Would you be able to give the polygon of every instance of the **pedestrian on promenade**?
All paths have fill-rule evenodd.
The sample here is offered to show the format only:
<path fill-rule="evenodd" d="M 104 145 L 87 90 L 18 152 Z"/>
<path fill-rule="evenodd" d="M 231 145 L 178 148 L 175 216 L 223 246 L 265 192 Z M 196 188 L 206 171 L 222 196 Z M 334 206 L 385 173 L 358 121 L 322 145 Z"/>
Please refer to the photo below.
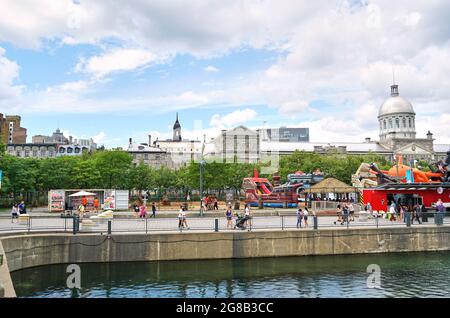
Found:
<path fill-rule="evenodd" d="M 369 201 L 365 207 L 365 211 L 370 213 L 371 215 L 373 211 L 372 208 L 372 207 Z"/>
<path fill-rule="evenodd" d="M 156 203 L 154 202 L 152 202 L 152 215 L 150 217 L 156 218 Z"/>
<path fill-rule="evenodd" d="M 86 210 L 87 204 L 87 198 L 84 196 L 83 195 L 81 202 L 81 203 L 84 207 Z"/>
<path fill-rule="evenodd" d="M 436 211 L 442 213 L 445 211 L 445 207 L 441 199 L 442 198 L 439 198 L 436 204 Z"/>
<path fill-rule="evenodd" d="M 17 219 L 18 218 L 19 210 L 17 204 L 13 204 L 11 212 L 11 216 L 12 218 L 11 222 L 14 223 L 14 219 Z"/>
<path fill-rule="evenodd" d="M 303 212 L 299 204 L 296 214 L 297 218 L 297 222 L 296 226 L 297 228 L 301 228 L 303 226 L 301 226 L 303 218 L 304 217 Z"/>
<path fill-rule="evenodd" d="M 19 214 L 26 214 L 26 206 L 24 202 L 25 201 L 21 201 L 21 202 L 18 207 L 18 210 Z"/>
<path fill-rule="evenodd" d="M 308 218 L 309 212 L 307 207 L 305 206 L 303 214 L 304 216 L 303 215 L 305 226 L 306 227 L 308 227 Z"/>
<path fill-rule="evenodd" d="M 180 205 L 180 209 L 178 215 L 178 226 L 180 230 L 182 229 L 184 224 L 183 217 L 183 207 L 184 206 Z"/>
<path fill-rule="evenodd" d="M 244 213 L 244 217 L 247 219 L 245 223 L 245 226 L 249 228 L 249 232 L 250 230 L 250 228 L 252 224 L 251 218 L 252 218 L 251 216 L 250 209 L 248 204 L 245 205 Z"/>
<path fill-rule="evenodd" d="M 405 222 L 405 208 L 404 206 L 400 206 L 399 217 L 399 218 L 398 222 L 401 223 L 401 222 Z"/>
<path fill-rule="evenodd" d="M 182 218 L 183 226 L 187 229 L 189 229 L 187 222 L 186 212 L 185 211 L 184 207 L 182 207 Z"/>
<path fill-rule="evenodd" d="M 218 203 L 218 201 L 216 197 L 215 196 L 213 200 L 214 204 L 213 209 L 215 210 L 219 210 Z"/>
<path fill-rule="evenodd" d="M 227 229 L 231 229 L 233 228 L 232 219 L 233 214 L 232 209 L 231 205 L 230 207 L 229 205 L 226 211 L 227 227 Z"/>
<path fill-rule="evenodd" d="M 337 223 L 341 223 L 342 221 L 342 204 L 339 202 L 337 206 L 337 220 L 334 222 L 335 226 Z"/>
<path fill-rule="evenodd" d="M 147 208 L 145 204 L 142 204 L 140 208 L 140 210 L 139 217 L 143 219 L 145 219 L 147 214 Z"/>
<path fill-rule="evenodd" d="M 84 214 L 85 210 L 85 206 L 82 204 L 80 204 L 78 208 L 78 214 L 80 219 L 83 219 Z"/>
<path fill-rule="evenodd" d="M 341 226 L 342 224 L 343 226 L 346 221 L 348 224 L 348 213 L 349 213 L 347 204 L 345 203 L 343 204 L 342 215 L 343 213 L 343 218 L 341 224 Z"/>
<path fill-rule="evenodd" d="M 390 215 L 390 219 L 388 220 L 393 221 L 397 220 L 396 219 L 396 215 L 397 213 L 395 208 L 395 204 L 391 204 L 389 211 Z"/>
<path fill-rule="evenodd" d="M 352 202 L 349 202 L 348 209 L 349 209 L 350 221 L 354 221 L 354 216 L 355 210 L 353 205 Z"/>
<path fill-rule="evenodd" d="M 416 204 L 414 207 L 413 211 L 414 215 L 413 213 L 412 223 L 411 221 L 412 225 L 414 223 L 414 219 L 417 219 L 418 223 L 421 224 L 422 224 L 421 219 L 420 221 L 421 213 L 421 208 L 419 204 Z"/>
<path fill-rule="evenodd" d="M 98 198 L 95 198 L 93 202 L 94 210 L 95 213 L 99 212 L 98 211 L 99 206 L 99 202 Z"/>

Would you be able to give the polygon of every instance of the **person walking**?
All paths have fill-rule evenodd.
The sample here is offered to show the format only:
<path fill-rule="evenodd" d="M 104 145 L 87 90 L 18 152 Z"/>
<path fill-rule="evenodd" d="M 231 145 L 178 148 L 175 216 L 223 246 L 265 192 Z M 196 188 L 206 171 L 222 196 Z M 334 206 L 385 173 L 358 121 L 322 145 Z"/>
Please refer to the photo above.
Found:
<path fill-rule="evenodd" d="M 334 222 L 335 225 L 342 222 L 342 214 L 343 210 L 341 202 L 339 202 L 337 206 L 337 220 L 335 221 Z"/>
<path fill-rule="evenodd" d="M 348 224 L 348 207 L 346 203 L 344 203 L 343 206 L 343 218 L 341 224 L 341 226 L 342 224 L 343 226 L 346 221 Z"/>
<path fill-rule="evenodd" d="M 303 212 L 300 206 L 299 206 L 296 213 L 297 218 L 297 222 L 296 226 L 297 228 L 301 228 L 302 227 L 302 223 L 303 217 L 304 217 Z"/>
<path fill-rule="evenodd" d="M 94 211 L 96 213 L 98 213 L 99 203 L 98 197 L 97 199 L 96 197 L 93 201 Z"/>
<path fill-rule="evenodd" d="M 154 202 L 152 202 L 152 207 L 151 205 L 152 211 L 152 215 L 150 217 L 156 218 L 156 203 Z"/>
<path fill-rule="evenodd" d="M 399 221 L 399 223 L 404 222 L 405 222 L 404 217 L 405 219 L 405 210 L 404 206 L 400 206 L 399 217 L 398 223 Z"/>
<path fill-rule="evenodd" d="M 11 216 L 12 218 L 11 222 L 14 223 L 14 219 L 17 219 L 18 218 L 19 210 L 17 204 L 13 204 L 11 212 Z"/>
<path fill-rule="evenodd" d="M 229 205 L 226 211 L 227 228 L 228 229 L 230 228 L 231 229 L 233 228 L 232 219 L 233 214 L 232 209 L 231 205 L 230 207 Z"/>
<path fill-rule="evenodd" d="M 396 219 L 396 215 L 397 213 L 395 208 L 395 204 L 391 204 L 389 212 L 390 216 L 390 220 L 389 218 L 390 221 L 395 221 Z"/>
<path fill-rule="evenodd" d="M 303 215 L 305 226 L 306 227 L 308 227 L 308 218 L 309 212 L 307 207 L 305 205 L 305 209 L 303 213 L 304 217 Z"/>
<path fill-rule="evenodd" d="M 87 204 L 87 198 L 84 196 L 83 195 L 81 202 L 81 203 L 84 207 L 86 210 Z"/>
<path fill-rule="evenodd" d="M 219 210 L 218 203 L 218 201 L 216 197 L 215 196 L 213 200 L 214 204 L 213 209 L 215 210 Z"/>
<path fill-rule="evenodd" d="M 437 223 L 435 224 L 442 225 L 444 216 L 445 208 L 445 207 L 440 197 L 436 203 L 436 213 L 437 211 L 435 218 L 437 219 Z"/>
<path fill-rule="evenodd" d="M 18 207 L 18 211 L 20 215 L 22 214 L 26 214 L 26 206 L 24 202 L 25 201 L 21 201 L 21 202 Z"/>
<path fill-rule="evenodd" d="M 135 214 L 136 218 L 137 217 L 139 216 L 139 212 L 140 210 L 139 206 L 137 202 L 134 202 L 133 206 L 133 210 Z"/>
<path fill-rule="evenodd" d="M 182 229 L 184 224 L 183 217 L 183 207 L 181 204 L 180 209 L 178 215 L 178 226 L 180 230 Z"/>
<path fill-rule="evenodd" d="M 247 219 L 245 223 L 248 228 L 249 232 L 252 225 L 250 210 L 250 209 L 248 204 L 245 205 L 244 213 L 244 217 Z"/>
<path fill-rule="evenodd" d="M 189 229 L 187 222 L 186 212 L 185 211 L 184 207 L 182 207 L 182 220 L 183 226 L 187 229 Z"/>
<path fill-rule="evenodd" d="M 412 225 L 414 223 L 414 219 L 417 219 L 418 223 L 421 224 L 422 224 L 421 219 L 420 221 L 421 213 L 421 208 L 419 204 L 417 204 L 414 206 L 413 213 L 414 213 L 412 219 L 412 223 L 411 221 Z"/>
<path fill-rule="evenodd" d="M 85 206 L 82 204 L 80 204 L 78 208 L 78 213 L 80 220 L 83 219 L 85 210 Z"/>
<path fill-rule="evenodd" d="M 354 221 L 354 216 L 355 210 L 353 205 L 352 202 L 349 202 L 348 209 L 349 209 L 350 221 Z"/>
<path fill-rule="evenodd" d="M 147 208 L 145 204 L 142 204 L 140 207 L 139 218 L 144 219 L 146 218 L 147 212 Z"/>

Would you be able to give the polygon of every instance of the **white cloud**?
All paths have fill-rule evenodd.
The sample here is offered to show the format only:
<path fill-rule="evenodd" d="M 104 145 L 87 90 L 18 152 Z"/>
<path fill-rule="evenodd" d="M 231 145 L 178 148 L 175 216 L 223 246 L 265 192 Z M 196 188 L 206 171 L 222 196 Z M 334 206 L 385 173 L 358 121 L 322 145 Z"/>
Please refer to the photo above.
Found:
<path fill-rule="evenodd" d="M 247 108 L 242 110 L 236 110 L 233 112 L 223 116 L 221 116 L 218 114 L 213 115 L 210 121 L 210 125 L 214 127 L 223 128 L 227 127 L 228 128 L 235 126 L 239 124 L 242 124 L 250 120 L 255 118 L 257 116 L 257 112 L 252 109 Z"/>
<path fill-rule="evenodd" d="M 92 57 L 87 60 L 83 59 L 76 65 L 75 70 L 77 72 L 83 72 L 91 74 L 99 78 L 103 77 L 111 73 L 122 71 L 129 71 L 144 67 L 157 61 L 157 57 L 153 53 L 139 49 L 116 49 L 101 55 Z"/>
<path fill-rule="evenodd" d="M 211 65 L 209 65 L 203 69 L 206 72 L 212 72 L 214 73 L 219 72 L 219 69 Z"/>
<path fill-rule="evenodd" d="M 18 98 L 21 92 L 21 87 L 13 83 L 18 78 L 19 74 L 19 65 L 14 61 L 9 60 L 5 55 L 6 51 L 0 46 L 0 105 L 11 106 L 10 103 Z"/>

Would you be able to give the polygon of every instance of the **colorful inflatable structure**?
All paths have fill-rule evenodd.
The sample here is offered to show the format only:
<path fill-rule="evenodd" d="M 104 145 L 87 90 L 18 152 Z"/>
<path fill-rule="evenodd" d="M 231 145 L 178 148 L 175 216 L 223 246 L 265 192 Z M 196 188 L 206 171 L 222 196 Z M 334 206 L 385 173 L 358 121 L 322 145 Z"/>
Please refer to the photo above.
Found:
<path fill-rule="evenodd" d="M 254 172 L 254 176 L 250 178 L 244 178 L 242 187 L 245 192 L 245 202 L 251 206 L 257 206 L 261 203 L 264 207 L 297 207 L 300 195 L 303 190 L 311 185 L 323 180 L 323 174 L 318 170 L 311 174 L 306 174 L 300 171 L 288 175 L 288 182 L 278 186 L 273 186 L 267 178 L 261 178 L 258 176 L 258 172 L 255 168 Z"/>

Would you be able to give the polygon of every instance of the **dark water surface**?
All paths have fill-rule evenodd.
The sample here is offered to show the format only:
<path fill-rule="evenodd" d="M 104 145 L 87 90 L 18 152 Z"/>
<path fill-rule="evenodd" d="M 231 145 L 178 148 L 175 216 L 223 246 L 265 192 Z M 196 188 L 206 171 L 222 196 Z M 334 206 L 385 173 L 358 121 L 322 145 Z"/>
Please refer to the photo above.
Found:
<path fill-rule="evenodd" d="M 196 261 L 175 261 L 81 264 L 81 289 L 74 292 L 65 286 L 68 275 L 66 271 L 67 265 L 53 265 L 27 269 L 11 273 L 18 297 L 135 297 L 139 298 L 152 297 L 332 297 L 450 297 L 450 252 L 430 252 L 428 253 L 408 253 L 365 255 L 320 256 Z M 378 264 L 381 269 L 381 289 L 372 289 L 367 287 L 367 268 L 368 264 Z"/>

